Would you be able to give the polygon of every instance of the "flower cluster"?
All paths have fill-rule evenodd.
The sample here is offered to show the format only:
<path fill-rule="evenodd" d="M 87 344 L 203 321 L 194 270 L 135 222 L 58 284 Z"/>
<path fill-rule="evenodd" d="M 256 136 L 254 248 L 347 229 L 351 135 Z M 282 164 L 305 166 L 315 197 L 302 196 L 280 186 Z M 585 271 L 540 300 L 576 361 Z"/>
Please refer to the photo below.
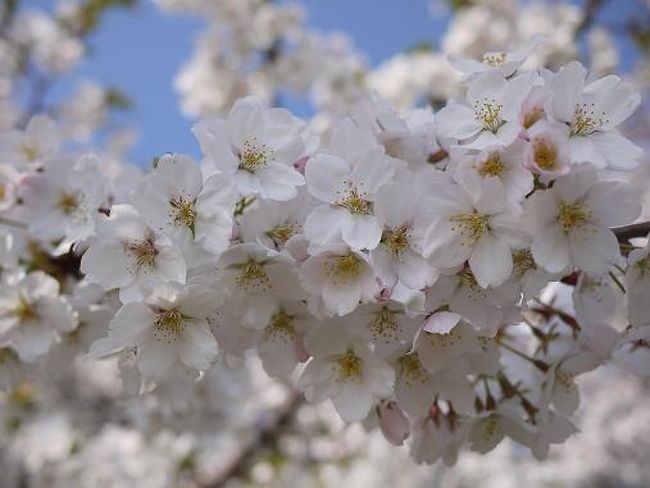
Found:
<path fill-rule="evenodd" d="M 583 65 L 573 61 L 555 71 L 523 68 L 526 57 L 541 40 L 535 39 L 515 53 L 489 52 L 479 61 L 453 58 L 467 85 L 466 96 L 452 100 L 436 113 L 426 108 L 399 113 L 383 99 L 366 99 L 320 135 L 284 108 L 271 108 L 259 97 L 240 98 L 225 118 L 206 117 L 192 128 L 204 155 L 199 163 L 182 154 L 162 154 L 147 175 L 99 155 L 70 156 L 62 149 L 60 128 L 45 115 L 34 116 L 26 127 L 1 134 L 0 197 L 2 284 L 0 295 L 0 381 L 11 389 L 34 362 L 49 360 L 57 348 L 70 345 L 89 360 L 118 357 L 125 389 L 188 402 L 220 363 L 236 364 L 254 350 L 268 375 L 294 385 L 311 402 L 330 400 L 344 421 L 376 423 L 388 441 L 401 446 L 407 438 L 414 461 L 454 463 L 461 447 L 487 453 L 507 436 L 528 447 L 537 458 L 545 457 L 551 444 L 561 443 L 577 430 L 570 418 L 580 402 L 575 377 L 614 359 L 638 374 L 650 376 L 650 247 L 618 242 L 615 229 L 633 223 L 641 215 L 640 195 L 616 174 L 635 168 L 643 152 L 618 130 L 640 103 L 640 97 L 614 74 L 591 82 Z M 571 302 L 558 304 L 554 297 L 571 285 Z"/>

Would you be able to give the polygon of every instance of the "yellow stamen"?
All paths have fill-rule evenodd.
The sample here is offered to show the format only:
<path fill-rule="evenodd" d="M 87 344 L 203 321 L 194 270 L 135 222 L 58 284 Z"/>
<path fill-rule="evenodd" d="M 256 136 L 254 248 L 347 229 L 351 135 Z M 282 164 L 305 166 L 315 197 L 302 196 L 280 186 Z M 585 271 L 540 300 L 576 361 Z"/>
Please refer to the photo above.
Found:
<path fill-rule="evenodd" d="M 527 271 L 537 269 L 537 267 L 535 263 L 530 250 L 528 249 L 522 249 L 513 253 L 513 271 L 515 275 L 520 276 L 524 275 Z"/>
<path fill-rule="evenodd" d="M 327 263 L 328 268 L 327 275 L 332 277 L 337 282 L 348 282 L 358 277 L 363 271 L 365 267 L 365 261 L 353 252 L 344 255 L 335 257 L 333 260 Z"/>
<path fill-rule="evenodd" d="M 196 214 L 193 201 L 182 196 L 178 196 L 169 200 L 169 204 L 172 209 L 171 217 L 175 225 L 182 226 L 186 226 L 194 233 Z"/>
<path fill-rule="evenodd" d="M 233 268 L 240 270 L 240 275 L 236 278 L 236 282 L 239 286 L 247 291 L 262 290 L 269 289 L 271 285 L 270 279 L 264 269 L 265 261 L 257 261 L 252 258 L 250 258 L 246 263 L 233 265 Z"/>
<path fill-rule="evenodd" d="M 260 168 L 266 166 L 271 159 L 272 153 L 267 149 L 265 144 L 257 144 L 257 138 L 253 137 L 245 140 L 239 152 L 239 169 L 253 174 Z"/>
<path fill-rule="evenodd" d="M 265 341 L 272 342 L 279 340 L 282 341 L 292 341 L 296 336 L 296 331 L 292 324 L 294 317 L 288 314 L 283 310 L 281 310 L 273 315 L 264 331 L 264 337 Z"/>
<path fill-rule="evenodd" d="M 349 350 L 338 357 L 336 363 L 338 371 L 338 381 L 343 382 L 359 379 L 363 370 L 363 362 L 361 358 L 355 354 L 353 350 Z"/>
<path fill-rule="evenodd" d="M 347 188 L 343 198 L 336 202 L 336 204 L 344 208 L 353 214 L 367 215 L 372 213 L 372 202 L 369 201 L 366 194 L 358 189 L 352 182 L 347 181 L 346 184 Z"/>
<path fill-rule="evenodd" d="M 299 225 L 290 220 L 286 220 L 283 224 L 279 224 L 269 231 L 265 233 L 268 238 L 272 240 L 276 248 L 279 248 L 285 246 L 288 240 L 292 237 L 299 231 L 300 227 Z"/>
<path fill-rule="evenodd" d="M 607 115 L 604 111 L 599 114 L 595 114 L 595 104 L 580 104 L 576 106 L 572 123 L 571 122 L 570 136 L 585 136 L 593 133 L 597 131 L 605 124 L 609 122 Z"/>
<path fill-rule="evenodd" d="M 550 144 L 545 140 L 541 138 L 537 138 L 532 141 L 533 149 L 533 157 L 535 162 L 539 168 L 545 171 L 551 171 L 557 168 L 557 151 L 556 147 Z"/>
<path fill-rule="evenodd" d="M 397 227 L 392 230 L 388 230 L 383 233 L 381 241 L 390 251 L 394 255 L 397 257 L 403 252 L 409 249 L 409 240 L 412 227 L 408 222 Z"/>
<path fill-rule="evenodd" d="M 134 260 L 136 270 L 151 269 L 155 266 L 155 260 L 159 252 L 155 246 L 152 238 L 150 237 L 140 241 L 133 241 L 125 245 L 126 251 Z"/>
<path fill-rule="evenodd" d="M 486 65 L 490 67 L 498 67 L 504 64 L 507 55 L 503 52 L 487 52 L 482 57 L 482 62 Z"/>
<path fill-rule="evenodd" d="M 499 176 L 504 170 L 506 166 L 501 157 L 499 153 L 491 153 L 483 163 L 478 169 L 479 175 L 484 178 L 489 177 Z"/>
<path fill-rule="evenodd" d="M 154 332 L 154 337 L 161 342 L 171 343 L 175 342 L 180 334 L 184 331 L 185 325 L 181 312 L 175 309 L 163 310 L 157 314 L 153 324 Z"/>
<path fill-rule="evenodd" d="M 463 241 L 460 245 L 474 244 L 484 236 L 489 231 L 489 216 L 475 213 L 461 214 L 450 217 L 449 220 L 455 224 L 451 229 L 453 232 L 459 230 Z"/>
<path fill-rule="evenodd" d="M 24 297 L 20 296 L 18 305 L 13 309 L 13 315 L 18 318 L 22 322 L 30 322 L 38 319 L 38 314 L 35 306 L 27 301 Z"/>
<path fill-rule="evenodd" d="M 20 151 L 28 161 L 32 162 L 38 159 L 40 153 L 38 147 L 32 145 L 26 144 L 22 144 L 20 147 Z"/>
<path fill-rule="evenodd" d="M 76 195 L 69 193 L 64 192 L 61 193 L 58 201 L 56 207 L 60 209 L 63 213 L 67 215 L 71 214 L 78 209 L 79 205 Z"/>
<path fill-rule="evenodd" d="M 559 210 L 558 221 L 565 232 L 567 232 L 575 228 L 581 228 L 589 222 L 590 218 L 589 213 L 581 203 L 577 203 L 569 204 L 561 202 L 559 206 Z"/>
<path fill-rule="evenodd" d="M 491 132 L 496 134 L 500 128 L 500 127 L 506 123 L 501 119 L 500 115 L 503 105 L 495 99 L 489 99 L 485 97 L 482 102 L 478 103 L 474 106 L 475 114 L 475 118 L 481 122 L 485 129 L 489 130 Z"/>

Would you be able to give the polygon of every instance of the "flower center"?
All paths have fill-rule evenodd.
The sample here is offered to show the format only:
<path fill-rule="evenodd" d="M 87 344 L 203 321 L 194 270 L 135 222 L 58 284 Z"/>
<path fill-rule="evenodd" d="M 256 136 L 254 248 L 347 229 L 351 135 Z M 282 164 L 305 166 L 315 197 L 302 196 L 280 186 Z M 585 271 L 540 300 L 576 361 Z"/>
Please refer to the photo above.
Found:
<path fill-rule="evenodd" d="M 638 260 L 635 264 L 639 269 L 641 275 L 643 276 L 647 274 L 650 274 L 650 255 L 642 259 Z"/>
<path fill-rule="evenodd" d="M 301 226 L 290 220 L 288 220 L 283 223 L 276 226 L 269 231 L 265 233 L 268 238 L 272 240 L 276 248 L 279 248 L 284 246 L 290 238 L 294 236 L 298 231 Z"/>
<path fill-rule="evenodd" d="M 600 129 L 601 126 L 609 121 L 606 112 L 601 112 L 600 114 L 596 114 L 594 109 L 595 105 L 593 103 L 588 105 L 583 103 L 576 106 L 574 113 L 573 121 L 570 126 L 570 136 L 586 136 Z"/>
<path fill-rule="evenodd" d="M 535 263 L 530 250 L 528 249 L 522 249 L 513 253 L 513 264 L 514 274 L 518 276 L 524 275 L 527 271 L 536 269 L 537 267 Z"/>
<path fill-rule="evenodd" d="M 571 391 L 573 388 L 573 383 L 574 375 L 560 369 L 556 370 L 555 379 L 556 380 L 555 385 L 567 392 Z"/>
<path fill-rule="evenodd" d="M 422 366 L 418 357 L 414 354 L 410 354 L 400 358 L 399 362 L 401 374 L 408 386 L 412 386 L 415 384 L 422 384 L 426 382 L 428 375 Z"/>
<path fill-rule="evenodd" d="M 501 431 L 500 424 L 496 416 L 492 416 L 486 420 L 481 431 L 483 439 L 487 441 L 494 438 L 496 436 L 501 435 Z"/>
<path fill-rule="evenodd" d="M 342 382 L 358 379 L 361 375 L 363 370 L 363 362 L 361 358 L 355 354 L 353 350 L 348 350 L 346 353 L 339 356 L 336 361 L 336 365 L 338 370 L 338 380 Z"/>
<path fill-rule="evenodd" d="M 178 196 L 169 200 L 169 204 L 172 209 L 170 216 L 175 225 L 180 226 L 187 226 L 191 231 L 194 236 L 196 213 L 194 206 L 194 202 L 191 200 L 182 196 Z"/>
<path fill-rule="evenodd" d="M 588 210 L 580 203 L 567 204 L 562 201 L 559 205 L 559 213 L 557 219 L 564 231 L 567 232 L 575 228 L 580 228 L 587 224 L 590 218 Z"/>
<path fill-rule="evenodd" d="M 557 168 L 557 151 L 556 147 L 550 144 L 545 140 L 541 138 L 537 138 L 532 141 L 533 149 L 533 157 L 536 164 L 540 169 L 547 171 L 551 171 Z"/>
<path fill-rule="evenodd" d="M 141 241 L 132 241 L 126 245 L 126 251 L 134 260 L 136 270 L 147 269 L 152 269 L 155 265 L 155 260 L 159 252 L 154 243 L 152 237 L 149 237 Z"/>
<path fill-rule="evenodd" d="M 503 105 L 494 98 L 490 99 L 484 97 L 483 101 L 478 103 L 474 106 L 475 114 L 475 118 L 481 122 L 485 129 L 496 134 L 501 126 L 506 123 L 501 119 L 500 115 Z"/>
<path fill-rule="evenodd" d="M 38 319 L 38 314 L 35 306 L 29 302 L 22 296 L 19 299 L 18 305 L 13 309 L 13 314 L 19 321 L 24 322 L 30 322 Z"/>
<path fill-rule="evenodd" d="M 483 163 L 478 169 L 478 172 L 481 177 L 486 178 L 484 177 L 499 176 L 503 172 L 506 167 L 502 159 L 500 154 L 496 153 L 491 153 Z"/>
<path fill-rule="evenodd" d="M 382 235 L 381 242 L 389 249 L 391 253 L 397 257 L 409 248 L 409 239 L 412 227 L 410 223 L 405 223 L 391 230 L 386 230 Z"/>
<path fill-rule="evenodd" d="M 482 62 L 486 65 L 490 67 L 498 67 L 504 64 L 507 55 L 503 52 L 488 52 L 482 55 Z"/>
<path fill-rule="evenodd" d="M 348 181 L 346 183 L 347 189 L 345 190 L 345 194 L 343 198 L 336 202 L 337 205 L 342 207 L 352 214 L 368 215 L 372 213 L 372 202 L 369 201 L 366 194 L 358 189 L 353 183 Z"/>
<path fill-rule="evenodd" d="M 185 326 L 181 312 L 176 309 L 172 309 L 170 310 L 163 310 L 156 315 L 153 325 L 154 331 L 154 337 L 160 342 L 164 342 L 170 344 L 176 341 L 179 335 L 183 333 Z"/>
<path fill-rule="evenodd" d="M 477 291 L 482 291 L 482 290 L 470 268 L 466 265 L 458 274 L 461 286 L 470 290 Z"/>
<path fill-rule="evenodd" d="M 234 265 L 232 266 L 240 270 L 240 274 L 236 277 L 236 283 L 242 288 L 249 292 L 259 289 L 263 290 L 270 288 L 270 280 L 265 270 L 264 269 L 265 261 L 257 261 L 251 258 L 246 263 Z"/>
<path fill-rule="evenodd" d="M 238 153 L 239 161 L 238 169 L 254 174 L 256 170 L 267 165 L 271 159 L 271 151 L 267 149 L 266 144 L 258 144 L 256 137 L 246 139 Z"/>
<path fill-rule="evenodd" d="M 65 192 L 61 193 L 58 201 L 56 207 L 61 210 L 64 214 L 69 215 L 78 209 L 79 206 L 79 202 L 75 194 Z"/>
<path fill-rule="evenodd" d="M 484 236 L 489 229 L 489 216 L 475 213 L 460 214 L 450 217 L 449 220 L 454 224 L 451 228 L 451 232 L 459 231 L 462 239 L 461 245 L 474 244 Z"/>
<path fill-rule="evenodd" d="M 536 106 L 529 109 L 531 110 L 526 111 L 524 116 L 523 123 L 523 128 L 528 129 L 534 125 L 538 121 L 544 117 L 545 113 L 543 107 Z"/>
<path fill-rule="evenodd" d="M 381 337 L 388 342 L 399 338 L 399 333 L 400 328 L 396 317 L 396 313 L 386 307 L 382 307 L 377 313 L 375 313 L 369 325 L 372 338 L 375 342 Z"/>
<path fill-rule="evenodd" d="M 39 156 L 39 152 L 38 147 L 25 143 L 20 146 L 20 151 L 27 160 L 31 162 L 37 160 Z"/>
<path fill-rule="evenodd" d="M 283 310 L 281 310 L 273 315 L 264 332 L 264 339 L 267 341 L 289 341 L 294 339 L 296 335 L 296 331 L 292 324 L 294 317 L 288 314 Z"/>
<path fill-rule="evenodd" d="M 329 267 L 327 274 L 333 278 L 335 282 L 348 282 L 358 277 L 363 271 L 365 267 L 365 262 L 353 252 L 344 255 L 335 257 L 332 262 L 328 263 Z"/>

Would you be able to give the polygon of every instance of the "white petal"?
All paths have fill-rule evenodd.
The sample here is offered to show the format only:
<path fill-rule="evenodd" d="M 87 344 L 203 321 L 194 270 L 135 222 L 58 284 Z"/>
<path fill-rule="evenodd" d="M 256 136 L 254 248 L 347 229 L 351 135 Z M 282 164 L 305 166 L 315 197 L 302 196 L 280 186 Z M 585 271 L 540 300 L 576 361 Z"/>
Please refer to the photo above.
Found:
<path fill-rule="evenodd" d="M 511 248 L 503 239 L 494 236 L 488 232 L 475 246 L 469 259 L 470 267 L 479 285 L 484 288 L 491 286 L 497 286 L 501 284 L 510 276 L 513 266 Z"/>
<path fill-rule="evenodd" d="M 217 355 L 217 343 L 212 333 L 209 329 L 205 321 L 192 321 L 186 325 L 183 332 L 182 339 L 178 349 L 182 362 L 186 365 L 201 371 L 207 370 L 215 359 Z"/>
<path fill-rule="evenodd" d="M 353 382 L 349 382 L 343 385 L 343 386 L 338 394 L 332 398 L 333 404 L 344 421 L 351 422 L 356 422 L 364 420 L 367 416 L 374 402 L 373 398 L 367 390 L 363 386 Z"/>
<path fill-rule="evenodd" d="M 351 248 L 359 250 L 364 249 L 371 250 L 377 247 L 381 238 L 382 232 L 382 227 L 379 223 L 376 217 L 369 215 L 346 215 L 345 223 L 342 229 L 342 238 Z"/>
<path fill-rule="evenodd" d="M 534 236 L 531 248 L 531 251 L 535 262 L 551 273 L 557 273 L 562 271 L 570 264 L 570 253 L 569 238 L 558 225 L 552 224 L 546 227 L 539 235 Z"/>

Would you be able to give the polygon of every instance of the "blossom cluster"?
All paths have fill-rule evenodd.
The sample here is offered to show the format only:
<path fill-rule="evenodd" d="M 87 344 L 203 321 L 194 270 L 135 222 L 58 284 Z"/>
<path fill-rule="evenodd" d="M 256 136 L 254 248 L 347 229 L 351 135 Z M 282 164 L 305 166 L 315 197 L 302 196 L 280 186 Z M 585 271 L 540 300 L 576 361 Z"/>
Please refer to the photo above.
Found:
<path fill-rule="evenodd" d="M 400 113 L 378 96 L 358 103 L 321 135 L 288 111 L 253 96 L 239 99 L 225 117 L 206 117 L 192 127 L 203 156 L 198 163 L 185 154 L 161 154 L 147 174 L 96 154 L 73 156 L 65 151 L 58 126 L 45 115 L 34 116 L 25 128 L 0 134 L 0 205 L 2 272 L 0 299 L 0 381 L 9 388 L 17 384 L 30 365 L 48 358 L 57 348 L 72 345 L 87 361 L 118 356 L 125 391 L 163 396 L 174 402 L 190 401 L 218 363 L 238 364 L 251 349 L 257 353 L 267 374 L 293 385 L 311 402 L 330 400 L 343 420 L 378 425 L 388 441 L 401 446 L 407 438 L 414 461 L 454 463 L 461 447 L 487 453 L 507 436 L 528 447 L 539 459 L 577 430 L 570 420 L 580 401 L 575 377 L 614 359 L 640 375 L 650 375 L 650 246 L 619 242 L 614 229 L 634 222 L 641 215 L 640 195 L 616 175 L 635 168 L 643 151 L 620 133 L 618 128 L 639 106 L 640 96 L 615 74 L 592 81 L 583 65 L 573 61 L 554 71 L 522 67 L 541 39 L 534 38 L 517 52 L 486 52 L 480 61 L 452 57 L 467 90 L 436 113 L 427 107 Z M 564 307 L 554 304 L 554 292 L 572 285 L 572 303 Z"/>

